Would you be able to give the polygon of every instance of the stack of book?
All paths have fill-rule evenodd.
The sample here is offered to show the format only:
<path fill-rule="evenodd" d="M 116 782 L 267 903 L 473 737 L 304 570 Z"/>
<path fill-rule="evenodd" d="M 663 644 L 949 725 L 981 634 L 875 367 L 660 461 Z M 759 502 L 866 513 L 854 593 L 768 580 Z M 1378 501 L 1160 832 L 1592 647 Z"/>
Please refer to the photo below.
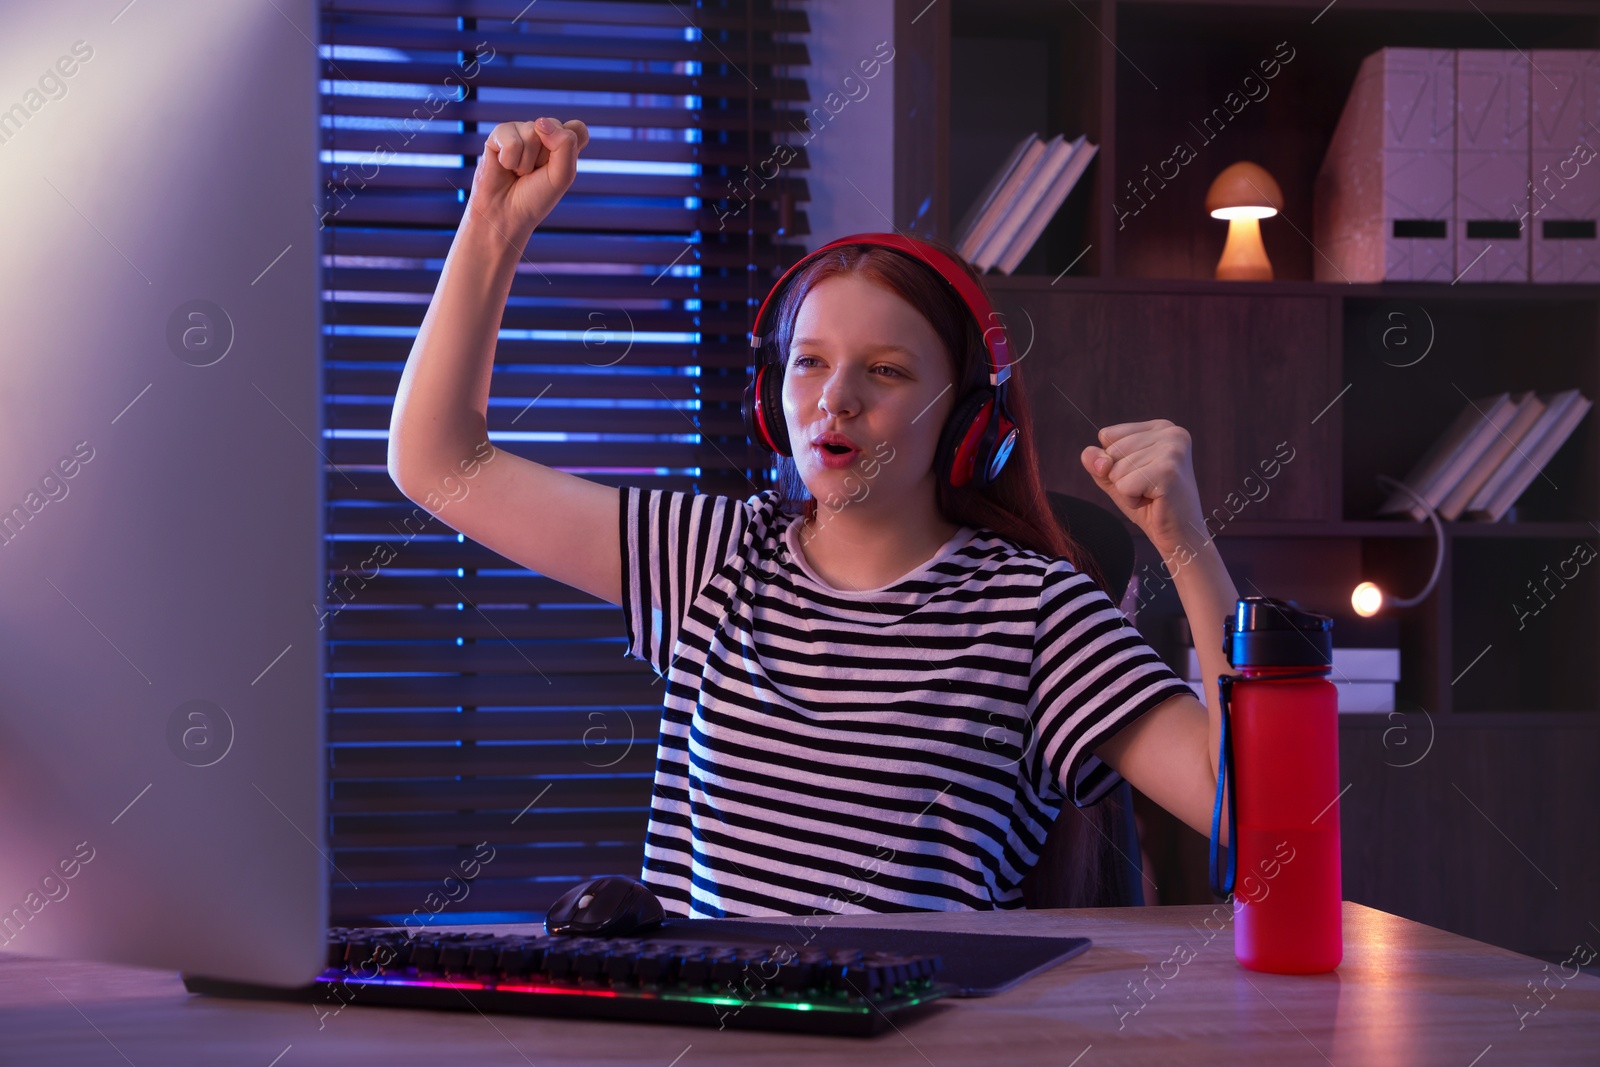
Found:
<path fill-rule="evenodd" d="M 1330 679 L 1336 687 L 1339 712 L 1387 712 L 1395 710 L 1395 685 L 1400 675 L 1400 653 L 1398 647 L 1334 647 Z M 1205 686 L 1201 675 L 1198 655 L 1192 646 L 1187 646 L 1185 680 L 1202 701 L 1206 700 Z"/>
<path fill-rule="evenodd" d="M 1030 250 L 1094 157 L 1098 147 L 1081 136 L 1069 142 L 1060 134 L 1047 142 L 1030 133 L 1015 149 L 979 195 L 957 230 L 956 246 L 961 256 L 981 272 L 997 267 L 1005 274 L 1011 274 Z"/>
<path fill-rule="evenodd" d="M 1560 448 L 1592 405 L 1576 388 L 1553 393 L 1501 393 L 1472 400 L 1412 469 L 1403 482 L 1445 520 L 1499 521 Z M 1405 514 L 1416 520 L 1426 519 L 1427 511 L 1412 495 L 1396 489 L 1378 510 L 1378 514 Z"/>

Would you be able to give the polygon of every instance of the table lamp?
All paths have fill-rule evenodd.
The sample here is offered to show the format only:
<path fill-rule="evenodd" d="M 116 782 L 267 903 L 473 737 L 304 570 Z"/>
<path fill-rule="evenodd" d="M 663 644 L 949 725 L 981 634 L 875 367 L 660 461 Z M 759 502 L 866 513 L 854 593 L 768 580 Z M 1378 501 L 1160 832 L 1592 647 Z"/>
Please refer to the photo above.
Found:
<path fill-rule="evenodd" d="M 1215 178 L 1207 194 L 1205 206 L 1212 217 L 1229 220 L 1229 229 L 1226 244 L 1216 268 L 1215 277 L 1222 280 L 1271 281 L 1274 275 L 1261 239 L 1259 219 L 1276 215 L 1282 206 L 1282 195 L 1276 182 L 1266 170 L 1253 162 L 1241 161 L 1226 168 Z"/>

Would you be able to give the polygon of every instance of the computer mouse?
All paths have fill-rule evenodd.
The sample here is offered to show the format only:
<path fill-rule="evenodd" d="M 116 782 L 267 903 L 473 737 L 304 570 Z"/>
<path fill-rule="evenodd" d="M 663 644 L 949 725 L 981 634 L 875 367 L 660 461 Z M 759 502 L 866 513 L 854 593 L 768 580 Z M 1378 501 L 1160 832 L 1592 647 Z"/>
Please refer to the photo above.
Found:
<path fill-rule="evenodd" d="M 607 937 L 623 937 L 653 928 L 662 922 L 664 913 L 661 903 L 652 891 L 640 881 L 624 875 L 606 875 L 582 882 L 565 893 L 549 908 L 544 921 L 549 934 L 580 934 Z"/>

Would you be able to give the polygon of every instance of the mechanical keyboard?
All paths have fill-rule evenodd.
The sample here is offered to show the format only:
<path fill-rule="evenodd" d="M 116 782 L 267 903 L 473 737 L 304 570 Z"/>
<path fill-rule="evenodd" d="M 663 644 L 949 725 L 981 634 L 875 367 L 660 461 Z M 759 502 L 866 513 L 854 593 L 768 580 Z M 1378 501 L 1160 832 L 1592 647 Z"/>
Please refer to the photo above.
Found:
<path fill-rule="evenodd" d="M 642 1020 L 729 1028 L 790 1030 L 847 1035 L 871 1035 L 957 989 L 934 979 L 943 965 L 939 956 L 844 948 L 796 948 L 770 942 L 699 942 L 669 935 L 622 938 L 501 935 L 484 932 L 427 932 L 413 936 L 397 928 L 330 929 L 326 970 L 310 985 L 289 989 L 189 976 L 183 978 L 190 993 L 311 1001 L 321 1017 L 351 1005 L 379 1005 L 575 1017 Z"/>

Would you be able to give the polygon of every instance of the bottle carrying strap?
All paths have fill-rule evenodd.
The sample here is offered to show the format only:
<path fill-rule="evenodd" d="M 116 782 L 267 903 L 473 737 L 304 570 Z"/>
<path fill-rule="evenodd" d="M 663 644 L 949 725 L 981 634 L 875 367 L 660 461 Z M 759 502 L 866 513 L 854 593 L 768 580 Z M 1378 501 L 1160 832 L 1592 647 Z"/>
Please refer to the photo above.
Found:
<path fill-rule="evenodd" d="M 1227 897 L 1233 892 L 1237 871 L 1236 798 L 1237 778 L 1234 771 L 1232 741 L 1230 734 L 1230 702 L 1232 685 L 1237 681 L 1245 680 L 1241 675 L 1218 675 L 1218 684 L 1221 721 L 1216 798 L 1214 804 L 1209 850 L 1209 876 L 1211 892 L 1216 896 Z M 1227 802 L 1230 843 L 1227 847 L 1227 869 L 1224 881 L 1219 881 L 1219 856 L 1221 817 L 1225 792 Z M 1274 675 L 1258 680 L 1273 681 L 1306 678 L 1326 678 L 1329 669 L 1325 667 L 1311 671 Z M 1227 788 L 1231 779 L 1234 788 Z"/>
<path fill-rule="evenodd" d="M 1225 898 L 1231 896 L 1236 878 L 1237 854 L 1235 789 L 1227 788 L 1229 780 L 1234 778 L 1229 709 L 1230 689 L 1237 675 L 1218 675 L 1218 681 L 1221 721 L 1216 798 L 1214 803 L 1209 852 L 1209 871 L 1210 887 L 1213 894 Z M 1225 791 L 1227 800 L 1230 843 L 1226 850 L 1228 867 L 1225 882 L 1220 883 L 1218 878 L 1221 817 Z"/>

